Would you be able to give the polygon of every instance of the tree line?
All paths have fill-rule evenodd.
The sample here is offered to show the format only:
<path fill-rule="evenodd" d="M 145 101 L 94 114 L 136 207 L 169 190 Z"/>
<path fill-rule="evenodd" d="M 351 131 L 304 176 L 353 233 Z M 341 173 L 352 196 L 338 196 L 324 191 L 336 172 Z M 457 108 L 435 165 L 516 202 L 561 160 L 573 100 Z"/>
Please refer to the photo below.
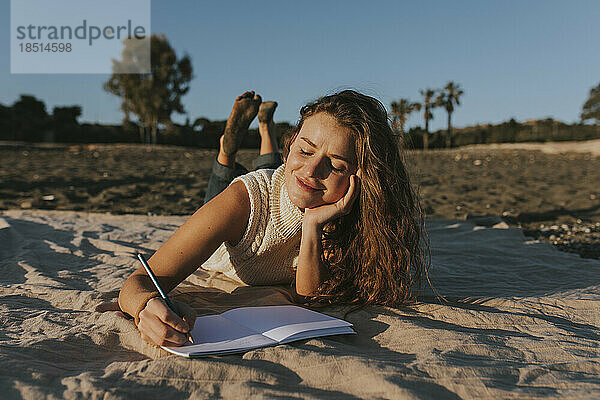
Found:
<path fill-rule="evenodd" d="M 44 102 L 30 95 L 23 95 L 11 106 L 0 105 L 0 140 L 38 142 L 81 143 L 140 143 L 140 126 L 134 121 L 124 122 L 119 125 L 81 124 L 78 120 L 83 109 L 79 106 L 54 107 L 51 113 L 47 113 Z M 452 147 L 476 144 L 514 142 L 535 142 L 600 139 L 600 125 L 586 125 L 582 123 L 568 124 L 549 118 L 519 123 L 513 119 L 497 124 L 480 124 L 463 128 L 452 128 Z M 193 147 L 217 149 L 219 139 L 225 128 L 226 120 L 211 121 L 205 118 L 198 118 L 192 122 L 188 118 L 183 124 L 169 123 L 157 134 L 157 143 Z M 392 125 L 396 131 L 402 130 L 403 144 L 410 149 L 421 149 L 425 148 L 424 137 L 428 138 L 427 148 L 448 148 L 448 129 L 425 133 L 425 129 L 417 126 L 404 132 L 404 126 L 399 124 L 407 121 L 392 115 Z M 260 144 L 260 137 L 256 129 L 251 129 L 242 144 L 243 148 L 258 148 Z M 276 126 L 279 138 L 292 127 L 288 122 L 278 122 Z M 584 116 L 590 115 L 600 121 L 596 110 L 590 108 Z"/>
<path fill-rule="evenodd" d="M 112 142 L 116 141 L 125 142 L 131 142 L 133 138 L 128 138 L 120 125 L 81 124 L 77 121 L 82 112 L 81 106 L 76 105 L 70 106 L 54 107 L 51 113 L 48 113 L 44 102 L 31 95 L 22 94 L 19 99 L 9 106 L 0 104 L 0 140 L 38 142 Z"/>
<path fill-rule="evenodd" d="M 82 113 L 82 107 L 77 105 L 56 107 L 49 113 L 44 102 L 31 95 L 23 94 L 16 102 L 8 106 L 0 104 L 0 140 L 11 141 L 40 142 L 75 143 L 135 143 L 152 141 L 151 133 L 140 124 L 130 120 L 117 125 L 80 123 L 79 118 Z M 198 118 L 192 123 L 188 118 L 182 125 L 169 121 L 161 131 L 154 134 L 156 139 L 154 143 L 216 149 L 218 148 L 219 139 L 225 128 L 226 120 L 211 121 L 205 118 Z M 260 144 L 260 137 L 257 129 L 250 129 L 241 147 L 258 148 Z M 280 136 L 292 128 L 288 122 L 278 122 L 275 126 Z M 147 137 L 140 137 L 141 131 Z"/>
<path fill-rule="evenodd" d="M 510 120 L 496 124 L 479 124 L 462 128 L 453 128 L 451 136 L 452 140 L 452 147 L 456 147 L 477 144 L 531 142 L 544 142 L 577 141 L 600 139 L 600 125 L 591 125 L 580 123 L 567 124 L 551 118 L 522 122 L 518 122 L 512 117 Z M 403 141 L 406 147 L 412 149 L 424 149 L 424 138 L 428 137 L 428 149 L 448 148 L 448 137 L 447 130 L 442 129 L 426 134 L 423 127 L 415 127 L 408 130 L 403 137 Z"/>
<path fill-rule="evenodd" d="M 407 147 L 412 149 L 447 148 L 472 144 L 515 142 L 524 142 L 531 141 L 535 142 L 581 140 L 595 139 L 600 138 L 600 84 L 590 90 L 588 98 L 582 108 L 579 123 L 567 124 L 549 118 L 541 120 L 534 120 L 518 123 L 512 118 L 507 122 L 494 125 L 490 124 L 477 125 L 455 130 L 452 126 L 452 115 L 455 109 L 455 105 L 460 105 L 460 98 L 464 93 L 459 84 L 449 81 L 443 89 L 433 89 L 429 88 L 419 91 L 422 98 L 422 102 L 413 102 L 405 97 L 390 103 L 392 128 L 400 136 Z M 439 107 L 445 108 L 447 115 L 447 129 L 434 132 L 429 132 L 429 123 L 433 118 L 433 110 Z M 404 126 L 411 113 L 423 111 L 424 127 L 413 128 L 406 132 Z M 585 121 L 593 120 L 596 125 L 586 125 Z"/>

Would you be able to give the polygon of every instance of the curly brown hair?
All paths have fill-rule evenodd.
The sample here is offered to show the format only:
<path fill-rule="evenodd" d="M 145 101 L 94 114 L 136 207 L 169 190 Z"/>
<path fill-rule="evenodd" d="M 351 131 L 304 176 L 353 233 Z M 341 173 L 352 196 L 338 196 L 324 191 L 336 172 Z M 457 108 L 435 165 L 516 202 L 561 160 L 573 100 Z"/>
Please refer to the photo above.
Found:
<path fill-rule="evenodd" d="M 334 117 L 340 125 L 347 127 L 353 132 L 358 165 L 361 172 L 360 192 L 349 214 L 328 222 L 323 228 L 322 244 L 323 252 L 321 259 L 329 270 L 329 279 L 321 283 L 313 295 L 306 297 L 308 303 L 315 305 L 336 304 L 373 304 L 393 306 L 405 305 L 414 302 L 419 291 L 423 277 L 427 277 L 430 258 L 429 244 L 424 226 L 424 213 L 419 200 L 418 194 L 411 184 L 405 165 L 401 141 L 392 131 L 385 106 L 374 98 L 349 89 L 322 97 L 302 107 L 298 124 L 283 136 L 283 157 L 286 162 L 293 141 L 307 119 L 318 113 L 324 112 Z"/>

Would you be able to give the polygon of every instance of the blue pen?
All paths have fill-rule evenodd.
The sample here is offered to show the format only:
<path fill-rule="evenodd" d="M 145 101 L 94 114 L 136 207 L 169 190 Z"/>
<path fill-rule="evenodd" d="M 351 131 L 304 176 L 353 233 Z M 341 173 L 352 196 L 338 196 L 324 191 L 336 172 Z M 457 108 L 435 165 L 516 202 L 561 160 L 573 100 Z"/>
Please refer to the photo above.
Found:
<path fill-rule="evenodd" d="M 138 253 L 137 256 L 159 293 L 161 297 L 172 311 L 179 315 L 177 312 L 175 307 L 168 297 L 167 295 L 160 285 L 155 275 L 146 261 L 142 255 Z M 191 334 L 188 334 L 188 340 L 192 343 L 194 343 Z"/>

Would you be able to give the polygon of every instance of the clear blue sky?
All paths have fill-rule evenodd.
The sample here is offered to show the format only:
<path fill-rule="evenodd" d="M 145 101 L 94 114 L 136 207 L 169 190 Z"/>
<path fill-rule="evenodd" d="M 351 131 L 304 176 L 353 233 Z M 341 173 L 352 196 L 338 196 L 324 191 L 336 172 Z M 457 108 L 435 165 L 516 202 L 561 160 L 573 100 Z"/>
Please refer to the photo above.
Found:
<path fill-rule="evenodd" d="M 248 89 L 254 89 L 266 99 L 280 102 L 275 120 L 295 122 L 301 105 L 323 94 L 344 88 L 355 88 L 378 98 L 388 107 L 391 100 L 406 97 L 414 101 L 420 100 L 419 89 L 443 87 L 449 79 L 459 83 L 466 93 L 453 117 L 456 126 L 501 122 L 513 117 L 519 121 L 551 117 L 568 122 L 578 121 L 581 108 L 591 87 L 600 83 L 600 0 L 559 1 L 372 1 L 212 1 L 152 0 L 152 29 L 153 33 L 164 33 L 179 55 L 190 54 L 195 74 L 190 91 L 183 99 L 186 110 L 192 120 L 201 116 L 211 119 L 226 119 L 234 97 Z M 23 93 L 34 95 L 45 102 L 50 112 L 53 106 L 78 104 L 84 106 L 81 121 L 117 123 L 122 119 L 117 98 L 104 92 L 101 87 L 108 75 L 88 74 L 66 75 L 11 75 L 9 54 L 10 0 L 0 0 L 0 20 L 4 39 L 0 44 L 0 103 L 10 105 Z M 446 127 L 446 112 L 439 108 L 431 125 L 433 129 Z M 420 116 L 412 115 L 407 127 L 423 124 Z M 181 123 L 186 117 L 174 114 L 173 119 Z"/>

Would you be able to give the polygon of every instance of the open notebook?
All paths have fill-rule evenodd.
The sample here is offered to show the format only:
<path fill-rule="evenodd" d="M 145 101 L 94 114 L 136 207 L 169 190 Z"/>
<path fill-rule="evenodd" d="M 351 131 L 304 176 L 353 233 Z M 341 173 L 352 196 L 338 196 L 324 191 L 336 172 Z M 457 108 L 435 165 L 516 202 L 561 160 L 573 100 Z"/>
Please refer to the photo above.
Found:
<path fill-rule="evenodd" d="M 171 353 L 186 357 L 193 357 L 244 352 L 252 349 L 286 343 L 307 338 L 341 334 L 356 334 L 349 322 L 297 306 L 282 306 L 243 307 L 230 310 L 220 314 L 197 317 L 191 334 L 195 344 L 189 342 L 179 347 L 162 347 Z"/>

